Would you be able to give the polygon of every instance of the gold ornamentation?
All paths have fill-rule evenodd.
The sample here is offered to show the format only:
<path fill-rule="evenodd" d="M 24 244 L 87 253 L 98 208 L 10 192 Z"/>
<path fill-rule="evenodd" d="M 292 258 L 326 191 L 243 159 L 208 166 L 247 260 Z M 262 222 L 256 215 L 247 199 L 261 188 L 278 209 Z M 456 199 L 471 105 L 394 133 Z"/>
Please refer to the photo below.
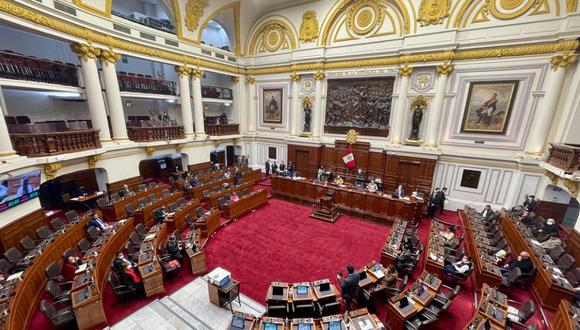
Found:
<path fill-rule="evenodd" d="M 218 146 L 222 143 L 221 142 L 220 140 L 214 140 L 213 143 L 215 148 L 220 147 Z"/>
<path fill-rule="evenodd" d="M 384 19 L 384 12 L 380 4 L 375 0 L 355 0 L 348 10 L 348 28 L 359 35 L 365 35 L 369 33 L 378 26 L 380 26 Z"/>
<path fill-rule="evenodd" d="M 412 74 L 413 70 L 413 68 L 407 65 L 404 65 L 400 67 L 398 71 L 400 76 L 404 77 L 408 77 Z"/>
<path fill-rule="evenodd" d="M 278 23 L 271 23 L 266 26 L 262 33 L 260 50 L 264 49 L 270 52 L 275 52 L 282 48 L 288 48 L 288 43 L 286 37 L 287 32 L 288 32 L 284 26 Z"/>
<path fill-rule="evenodd" d="M 191 74 L 192 71 L 193 70 L 185 65 L 180 65 L 182 66 L 175 66 L 174 68 L 176 73 L 181 76 L 187 76 Z"/>
<path fill-rule="evenodd" d="M 293 81 L 299 81 L 301 79 L 300 74 L 299 74 L 295 72 L 294 72 L 290 75 L 290 79 Z"/>
<path fill-rule="evenodd" d="M 237 146 L 239 143 L 240 142 L 238 138 L 236 138 L 232 140 L 232 144 L 235 146 Z"/>
<path fill-rule="evenodd" d="M 251 76 L 247 76 L 245 82 L 246 80 L 246 83 L 250 85 L 254 85 L 256 81 L 256 79 L 255 78 Z"/>
<path fill-rule="evenodd" d="M 557 70 L 559 68 L 565 68 L 569 65 L 573 63 L 577 60 L 577 55 L 574 55 L 576 54 L 569 52 L 571 53 L 559 54 L 552 57 L 551 56 L 550 63 L 551 67 L 553 70 Z"/>
<path fill-rule="evenodd" d="M 304 42 L 310 42 L 316 39 L 318 35 L 319 30 L 317 16 L 315 11 L 309 10 L 304 13 L 302 17 L 302 22 L 300 28 L 300 35 L 299 39 Z"/>
<path fill-rule="evenodd" d="M 121 54 L 117 53 L 112 50 L 102 49 L 100 49 L 98 56 L 104 64 L 114 64 L 121 59 Z"/>
<path fill-rule="evenodd" d="M 558 176 L 554 173 L 548 170 L 545 170 L 544 173 L 550 180 L 553 185 L 557 185 L 558 180 Z"/>
<path fill-rule="evenodd" d="M 496 18 L 502 20 L 510 20 L 518 17 L 524 14 L 532 8 L 537 6 L 540 4 L 540 0 L 485 0 L 489 5 L 489 12 Z"/>
<path fill-rule="evenodd" d="M 238 76 L 233 76 L 231 77 L 232 81 L 236 84 L 239 83 L 240 79 Z"/>
<path fill-rule="evenodd" d="M 566 12 L 567 14 L 576 12 L 578 3 L 578 0 L 567 0 L 566 3 Z"/>
<path fill-rule="evenodd" d="M 201 69 L 197 68 L 193 69 L 191 71 L 192 78 L 198 78 L 198 79 L 202 77 L 203 75 L 203 71 Z"/>
<path fill-rule="evenodd" d="M 578 196 L 579 182 L 568 179 L 565 179 L 564 181 L 564 185 L 569 191 L 572 197 L 576 198 Z"/>
<path fill-rule="evenodd" d="M 73 3 L 77 6 L 92 13 L 109 18 L 111 17 L 112 1 L 113 0 L 105 0 L 105 7 L 104 11 L 94 7 L 88 4 L 83 3 L 83 0 L 73 0 Z"/>
<path fill-rule="evenodd" d="M 410 108 L 412 111 L 417 107 L 421 108 L 422 110 L 426 110 L 428 107 L 428 100 L 423 95 L 419 95 L 411 99 Z"/>
<path fill-rule="evenodd" d="M 314 74 L 313 76 L 315 80 L 319 81 L 324 80 L 326 76 L 324 72 L 323 71 L 319 71 L 315 73 Z"/>
<path fill-rule="evenodd" d="M 452 73 L 454 68 L 453 65 L 448 62 L 446 62 L 440 65 L 437 65 L 436 70 L 437 74 L 440 75 L 448 75 Z"/>
<path fill-rule="evenodd" d="M 72 43 L 71 45 L 70 43 L 70 48 L 79 58 L 83 60 L 94 59 L 99 55 L 101 50 L 97 48 L 96 48 L 89 44 L 77 43 Z"/>
<path fill-rule="evenodd" d="M 62 168 L 62 164 L 57 162 L 53 163 L 48 163 L 44 165 L 44 172 L 47 179 L 48 180 L 53 179 L 56 175 L 57 172 Z"/>
<path fill-rule="evenodd" d="M 178 153 L 180 153 L 183 149 L 185 145 L 186 144 L 180 143 L 179 143 L 175 145 L 175 151 Z"/>
<path fill-rule="evenodd" d="M 209 4 L 209 0 L 189 0 L 185 5 L 185 25 L 189 31 L 193 31 L 197 29 L 199 25 L 199 20 L 203 15 L 204 10 Z"/>
<path fill-rule="evenodd" d="M 312 101 L 310 97 L 304 97 L 302 105 L 303 105 L 303 108 L 310 108 L 311 110 L 312 106 Z"/>
<path fill-rule="evenodd" d="M 346 136 L 346 141 L 350 144 L 354 144 L 356 143 L 358 139 L 358 135 L 359 135 L 357 131 L 353 129 L 348 130 Z"/>
<path fill-rule="evenodd" d="M 153 156 L 153 154 L 155 150 L 153 147 L 146 147 L 145 150 L 147 156 L 149 157 Z"/>
<path fill-rule="evenodd" d="M 100 159 L 101 161 L 101 155 L 91 155 L 93 156 L 89 156 L 87 160 L 88 164 L 88 168 L 90 169 L 94 169 L 96 168 L 96 164 Z"/>
<path fill-rule="evenodd" d="M 450 12 L 449 12 L 451 5 L 451 0 L 422 0 L 420 5 L 418 17 L 417 21 L 421 23 L 421 26 L 425 26 L 433 24 L 441 24 L 445 18 L 449 16 Z"/>

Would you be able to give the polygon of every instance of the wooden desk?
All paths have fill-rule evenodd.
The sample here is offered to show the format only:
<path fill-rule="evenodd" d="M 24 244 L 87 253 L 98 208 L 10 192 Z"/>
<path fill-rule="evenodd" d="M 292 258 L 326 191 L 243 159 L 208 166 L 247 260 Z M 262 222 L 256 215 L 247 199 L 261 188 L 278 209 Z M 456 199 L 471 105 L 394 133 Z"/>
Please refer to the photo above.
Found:
<path fill-rule="evenodd" d="M 193 188 L 190 192 L 190 195 L 194 198 L 200 200 L 203 198 L 203 191 L 206 190 L 212 189 L 216 187 L 220 186 L 224 183 L 229 183 L 227 184 L 233 185 L 234 180 L 233 178 L 229 178 L 229 179 L 224 178 L 218 180 L 202 184 Z"/>
<path fill-rule="evenodd" d="M 102 303 L 101 295 L 95 286 L 90 285 L 81 290 L 73 292 L 71 294 L 72 307 L 74 311 L 77 324 L 79 330 L 90 329 L 94 328 L 98 325 L 106 322 L 106 319 Z"/>
<path fill-rule="evenodd" d="M 313 287 L 311 286 L 309 282 L 303 282 L 301 283 L 294 283 L 290 289 L 289 292 L 289 302 L 297 302 L 312 301 L 316 300 L 316 295 L 315 295 Z M 299 287 L 305 287 L 307 288 L 305 293 L 298 293 Z"/>
<path fill-rule="evenodd" d="M 206 237 L 210 236 L 214 232 L 219 228 L 220 224 L 220 214 L 219 209 L 215 208 L 207 212 L 206 213 L 203 218 L 196 219 L 195 224 L 195 230 L 199 229 L 201 236 Z"/>
<path fill-rule="evenodd" d="M 272 282 L 268 290 L 266 301 L 284 302 L 288 302 L 289 298 L 289 286 L 287 283 L 279 282 Z M 280 295 L 274 295 L 274 287 L 278 287 L 282 288 L 282 294 Z"/>
<path fill-rule="evenodd" d="M 249 182 L 245 182 L 240 185 L 234 186 L 227 189 L 212 193 L 207 197 L 202 198 L 206 204 L 206 207 L 217 208 L 218 206 L 218 200 L 223 197 L 228 196 L 235 192 L 236 193 L 248 188 L 252 189 L 253 183 Z"/>
<path fill-rule="evenodd" d="M 431 221 L 430 226 L 429 237 L 428 237 L 424 269 L 427 271 L 437 275 L 439 278 L 443 278 L 444 274 L 443 270 L 444 268 L 444 242 L 439 234 L 443 229 L 444 231 L 444 226 L 440 223 L 435 221 Z"/>
<path fill-rule="evenodd" d="M 229 219 L 236 218 L 257 208 L 267 203 L 267 191 L 262 189 L 253 192 L 240 198 L 240 199 L 224 206 L 223 211 L 223 216 Z"/>
<path fill-rule="evenodd" d="M 146 198 L 148 201 L 148 197 L 152 194 L 159 196 L 162 190 L 171 188 L 167 185 L 158 185 L 157 187 L 141 192 L 137 191 L 134 195 L 122 198 L 114 202 L 110 202 L 102 211 L 102 214 L 105 220 L 110 221 L 116 221 L 126 217 L 126 213 L 125 206 L 129 204 L 133 204 L 137 208 L 139 198 Z"/>
<path fill-rule="evenodd" d="M 181 232 L 187 225 L 185 218 L 188 214 L 195 215 L 195 211 L 198 206 L 199 208 L 200 202 L 197 200 L 191 200 L 184 205 L 184 206 L 179 208 L 172 216 L 168 216 L 164 221 L 168 226 L 169 231 L 179 230 Z"/>
<path fill-rule="evenodd" d="M 9 302 L 9 311 L 8 320 L 6 324 L 6 329 L 28 329 L 32 314 L 36 307 L 36 303 L 39 299 L 39 295 L 44 294 L 46 281 L 45 268 L 53 261 L 61 262 L 63 252 L 67 249 L 75 246 L 81 238 L 85 238 L 85 229 L 88 222 L 88 217 L 83 217 L 79 222 L 67 227 L 62 235 L 55 236 L 53 241 L 46 245 L 41 254 L 32 259 L 30 264 L 23 274 L 22 281 L 16 284 L 14 291 L 14 295 Z"/>
<path fill-rule="evenodd" d="M 330 299 L 334 299 L 338 298 L 340 294 L 335 285 L 331 283 L 328 279 L 324 279 L 326 280 L 321 280 L 312 282 L 312 287 L 317 300 L 319 301 L 324 300 Z M 320 290 L 322 284 L 328 284 L 329 286 L 329 290 L 321 291 L 321 288 Z"/>
<path fill-rule="evenodd" d="M 159 246 L 166 243 L 167 239 L 167 224 L 163 223 L 163 224 L 152 227 L 148 233 L 140 248 L 140 253 L 138 263 L 138 270 L 142 279 L 145 291 L 146 297 L 164 292 L 163 280 L 161 267 L 157 259 L 157 253 Z"/>
<path fill-rule="evenodd" d="M 191 270 L 193 275 L 202 274 L 206 272 L 207 270 L 206 258 L 205 253 L 203 250 L 194 252 L 192 248 L 189 248 L 185 250 L 190 261 Z"/>
<path fill-rule="evenodd" d="M 279 318 L 267 317 L 262 317 L 260 321 L 259 329 L 262 330 L 274 330 L 271 328 L 275 327 L 276 330 L 285 330 L 285 324 L 284 319 Z"/>
<path fill-rule="evenodd" d="M 464 245 L 472 260 L 474 269 L 473 273 L 475 277 L 475 284 L 478 290 L 482 288 L 483 284 L 486 284 L 492 287 L 500 287 L 502 279 L 501 272 L 498 266 L 488 261 L 484 260 L 481 256 L 487 254 L 479 246 L 478 237 L 473 226 L 473 219 L 467 214 L 465 210 L 459 210 L 458 212 L 464 235 Z"/>
<path fill-rule="evenodd" d="M 177 199 L 183 198 L 183 191 L 176 191 L 171 195 L 164 198 L 161 198 L 154 202 L 149 204 L 142 208 L 135 211 L 134 216 L 135 223 L 141 223 L 148 227 L 152 226 L 155 222 L 153 215 L 154 210 L 162 206 L 166 206 L 172 203 L 177 203 Z"/>
<path fill-rule="evenodd" d="M 343 318 L 342 315 L 330 315 L 332 316 L 327 316 L 322 318 L 321 323 L 322 330 L 346 330 L 347 328 Z"/>
<path fill-rule="evenodd" d="M 313 318 L 301 318 L 297 319 L 293 319 L 290 323 L 290 327 L 288 327 L 292 330 L 299 330 L 301 326 L 306 325 L 309 329 L 310 330 L 316 330 L 316 325 Z"/>
<path fill-rule="evenodd" d="M 347 317 L 350 325 L 349 328 L 355 330 L 364 330 L 371 329 L 375 330 L 381 329 L 383 325 L 376 316 L 377 315 L 370 314 L 366 308 L 364 308 L 354 311 L 348 313 Z"/>
<path fill-rule="evenodd" d="M 580 328 L 580 322 L 578 321 L 578 317 L 574 320 L 571 315 L 575 314 L 580 315 L 580 312 L 578 308 L 574 306 L 572 306 L 570 302 L 563 299 L 558 306 L 557 312 L 553 319 L 551 323 L 552 329 L 565 330 L 574 330 Z"/>
<path fill-rule="evenodd" d="M 309 204 L 313 203 L 331 189 L 335 191 L 333 197 L 335 206 L 338 206 L 342 213 L 389 223 L 393 222 L 395 217 L 399 217 L 413 224 L 421 218 L 422 206 L 422 202 L 413 201 L 393 198 L 390 196 L 364 190 L 351 189 L 348 187 L 341 187 L 337 185 L 317 183 L 307 179 L 295 179 L 277 176 L 271 177 L 273 194 L 278 197 L 293 201 Z"/>
<path fill-rule="evenodd" d="M 487 284 L 483 282 L 481 290 L 482 295 L 475 315 L 465 328 L 468 329 L 472 324 L 475 329 L 484 329 L 484 325 L 487 321 L 492 329 L 505 329 L 508 304 L 508 299 L 506 295 L 491 287 Z"/>
<path fill-rule="evenodd" d="M 519 229 L 514 218 L 503 209 L 499 222 L 500 227 L 504 233 L 504 235 L 514 254 L 518 254 L 522 251 L 527 251 L 530 255 L 530 259 L 533 263 L 537 271 L 536 275 L 532 283 L 532 288 L 542 304 L 542 306 L 554 312 L 558 309 L 558 306 L 562 300 L 566 300 L 571 301 L 575 291 L 570 287 L 561 285 L 554 280 L 552 273 L 545 269 L 540 259 L 525 236 Z"/>
<path fill-rule="evenodd" d="M 158 261 L 155 259 L 148 263 L 138 266 L 138 269 L 141 276 L 144 287 L 145 293 L 147 297 L 157 294 L 165 293 L 163 282 L 162 272 L 161 267 Z"/>
<path fill-rule="evenodd" d="M 218 306 L 223 307 L 227 301 L 230 306 L 231 311 L 232 309 L 231 303 L 237 298 L 239 300 L 239 292 L 240 283 L 234 279 L 230 279 L 230 280 L 225 286 L 221 287 L 208 281 L 208 294 L 210 302 Z"/>
<path fill-rule="evenodd" d="M 94 200 L 102 196 L 104 197 L 106 193 L 99 191 L 89 194 L 85 195 L 71 198 L 70 199 L 69 201 L 77 203 L 81 203 L 83 204 L 90 201 Z"/>
<path fill-rule="evenodd" d="M 389 316 L 386 321 L 386 325 L 393 330 L 404 329 L 406 321 L 422 311 L 425 307 L 429 305 L 436 295 L 439 290 L 441 284 L 440 280 L 433 283 L 423 282 L 428 276 L 426 271 L 424 272 L 418 281 L 414 283 L 411 287 L 405 290 L 400 294 L 391 298 L 387 305 L 387 313 Z M 407 296 L 410 291 L 412 295 L 412 301 L 409 301 L 409 305 L 402 310 L 399 304 L 401 299 Z M 424 286 L 425 290 L 422 296 L 417 293 L 420 285 Z"/>
<path fill-rule="evenodd" d="M 404 234 L 407 224 L 407 222 L 399 218 L 395 218 L 392 229 L 387 238 L 385 244 L 381 253 L 381 264 L 385 267 L 394 264 L 397 257 L 396 251 L 400 248 Z"/>
<path fill-rule="evenodd" d="M 228 327 L 228 330 L 235 330 L 246 329 L 251 330 L 255 327 L 256 323 L 256 317 L 250 314 L 240 312 L 236 311 L 232 311 L 232 319 Z"/>

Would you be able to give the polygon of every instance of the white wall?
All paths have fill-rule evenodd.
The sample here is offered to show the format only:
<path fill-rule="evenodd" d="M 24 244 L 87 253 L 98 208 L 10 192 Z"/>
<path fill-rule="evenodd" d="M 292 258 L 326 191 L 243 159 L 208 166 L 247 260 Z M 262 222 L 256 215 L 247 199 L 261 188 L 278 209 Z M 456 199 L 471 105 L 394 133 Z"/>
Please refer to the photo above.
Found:
<path fill-rule="evenodd" d="M 15 90 L 11 89 L 3 88 L 8 116 L 9 115 L 28 115 L 32 122 L 38 122 L 52 120 L 80 120 L 91 119 L 86 101 L 77 102 L 60 100 L 49 97 L 50 92 Z"/>

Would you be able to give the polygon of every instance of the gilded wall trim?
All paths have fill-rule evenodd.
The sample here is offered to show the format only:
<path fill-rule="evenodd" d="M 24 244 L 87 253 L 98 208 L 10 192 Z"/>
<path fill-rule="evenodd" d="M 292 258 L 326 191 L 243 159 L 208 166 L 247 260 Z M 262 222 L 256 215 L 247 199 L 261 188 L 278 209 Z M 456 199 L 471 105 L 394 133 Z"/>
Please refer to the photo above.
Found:
<path fill-rule="evenodd" d="M 80 8 L 103 17 L 111 18 L 112 10 L 112 0 L 105 0 L 105 10 L 103 11 L 91 6 L 84 3 L 83 4 L 83 0 L 73 0 L 73 3 Z"/>

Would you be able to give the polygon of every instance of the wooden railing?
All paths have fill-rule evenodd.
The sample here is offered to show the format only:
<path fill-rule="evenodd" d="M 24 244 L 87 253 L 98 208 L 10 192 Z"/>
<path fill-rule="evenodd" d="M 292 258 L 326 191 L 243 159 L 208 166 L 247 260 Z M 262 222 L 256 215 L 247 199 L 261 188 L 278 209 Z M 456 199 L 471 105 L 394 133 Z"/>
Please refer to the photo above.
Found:
<path fill-rule="evenodd" d="M 12 144 L 18 154 L 23 156 L 36 157 L 75 152 L 100 148 L 101 146 L 99 139 L 99 130 L 91 129 L 81 130 L 62 132 L 38 133 L 10 133 Z"/>
<path fill-rule="evenodd" d="M 166 126 L 164 127 L 127 127 L 129 139 L 136 142 L 156 141 L 169 140 L 182 139 L 185 137 L 184 132 L 184 126 Z"/>
<path fill-rule="evenodd" d="M 239 134 L 239 124 L 218 124 L 216 125 L 206 125 L 205 128 L 206 134 L 214 136 L 230 135 L 234 135 Z"/>
<path fill-rule="evenodd" d="M 572 172 L 580 170 L 580 145 L 562 144 L 552 144 L 549 152 L 549 156 L 546 162 L 563 170 L 567 172 Z"/>

